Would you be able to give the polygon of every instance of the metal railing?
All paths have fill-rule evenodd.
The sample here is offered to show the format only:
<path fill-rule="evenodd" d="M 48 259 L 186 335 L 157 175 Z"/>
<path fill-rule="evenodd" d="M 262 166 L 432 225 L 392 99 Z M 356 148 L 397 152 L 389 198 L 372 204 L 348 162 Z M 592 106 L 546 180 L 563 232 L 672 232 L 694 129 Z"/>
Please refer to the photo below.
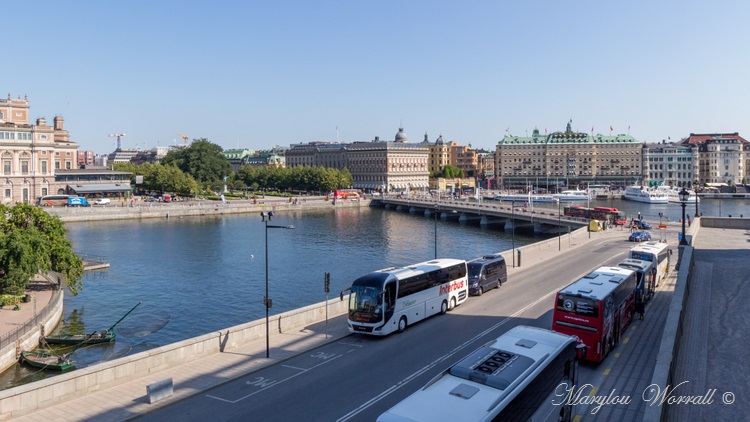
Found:
<path fill-rule="evenodd" d="M 15 345 L 16 340 L 22 337 L 27 333 L 35 329 L 47 319 L 62 299 L 64 290 L 54 290 L 52 299 L 49 302 L 41 311 L 14 330 L 9 333 L 0 336 L 0 351 L 10 345 Z M 2 310 L 1 312 L 12 312 L 14 311 Z"/>

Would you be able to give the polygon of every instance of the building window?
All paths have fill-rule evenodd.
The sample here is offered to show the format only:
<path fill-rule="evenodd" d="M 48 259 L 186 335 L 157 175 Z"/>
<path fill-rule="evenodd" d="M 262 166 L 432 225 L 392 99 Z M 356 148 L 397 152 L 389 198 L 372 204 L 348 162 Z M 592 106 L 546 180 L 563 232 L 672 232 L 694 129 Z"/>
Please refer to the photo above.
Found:
<path fill-rule="evenodd" d="M 43 173 L 47 173 L 47 161 L 45 160 L 43 161 L 41 161 L 41 172 Z"/>
<path fill-rule="evenodd" d="M 6 175 L 10 175 L 11 173 L 11 161 L 9 160 L 4 160 L 3 162 L 4 174 Z"/>
<path fill-rule="evenodd" d="M 71 168 L 71 164 L 68 160 L 66 163 L 66 169 L 70 170 Z"/>
<path fill-rule="evenodd" d="M 47 192 L 48 192 L 47 188 L 42 188 L 41 191 L 41 195 L 43 196 L 47 196 Z"/>
<path fill-rule="evenodd" d="M 61 167 L 60 168 L 60 163 L 59 161 L 55 161 L 55 169 L 59 170 Z"/>
<path fill-rule="evenodd" d="M 23 160 L 22 162 L 21 160 L 21 173 L 25 175 L 29 173 L 29 163 L 27 160 Z"/>

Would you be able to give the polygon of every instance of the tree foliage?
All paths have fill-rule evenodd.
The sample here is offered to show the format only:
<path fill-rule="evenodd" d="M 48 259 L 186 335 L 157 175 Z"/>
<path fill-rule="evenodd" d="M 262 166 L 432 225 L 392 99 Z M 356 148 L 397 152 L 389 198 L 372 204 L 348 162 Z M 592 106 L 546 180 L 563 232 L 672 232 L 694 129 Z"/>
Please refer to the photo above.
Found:
<path fill-rule="evenodd" d="M 0 292 L 8 294 L 22 294 L 31 278 L 40 273 L 46 273 L 51 270 L 65 274 L 69 289 L 75 296 L 82 287 L 83 265 L 81 259 L 73 252 L 71 243 L 66 236 L 67 230 L 61 220 L 56 216 L 51 216 L 41 209 L 27 204 L 18 204 L 13 207 L 0 205 L 0 273 Z"/>
<path fill-rule="evenodd" d="M 193 177 L 185 173 L 175 166 L 169 165 L 145 163 L 137 166 L 129 162 L 127 163 L 114 163 L 113 168 L 118 171 L 124 171 L 131 172 L 131 183 L 135 183 L 135 175 L 144 175 L 143 184 L 138 186 L 139 189 L 158 192 L 173 192 L 183 196 L 192 196 L 200 193 L 201 189 Z"/>
<path fill-rule="evenodd" d="M 326 191 L 353 186 L 353 178 L 347 169 L 342 170 L 328 169 L 320 167 L 300 166 L 285 168 L 270 166 L 258 167 L 242 166 L 229 183 L 235 188 L 249 188 L 253 190 L 274 190 Z"/>
<path fill-rule="evenodd" d="M 221 146 L 212 143 L 204 138 L 194 140 L 188 147 L 169 151 L 162 161 L 162 165 L 174 165 L 185 173 L 189 174 L 199 183 L 205 186 L 213 183 L 222 182 L 224 178 L 232 174 L 232 166 L 223 154 L 223 150 Z"/>
<path fill-rule="evenodd" d="M 464 174 L 463 170 L 457 167 L 450 165 L 446 165 L 442 170 L 443 177 L 447 179 L 463 178 Z"/>

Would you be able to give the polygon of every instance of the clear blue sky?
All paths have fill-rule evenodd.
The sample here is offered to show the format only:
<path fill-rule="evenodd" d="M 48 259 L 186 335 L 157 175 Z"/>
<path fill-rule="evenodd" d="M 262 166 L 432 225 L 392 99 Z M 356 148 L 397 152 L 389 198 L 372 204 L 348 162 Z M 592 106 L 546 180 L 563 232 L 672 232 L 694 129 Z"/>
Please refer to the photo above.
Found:
<path fill-rule="evenodd" d="M 0 70 L 0 96 L 29 96 L 32 118 L 63 115 L 72 139 L 82 148 L 105 154 L 113 150 L 112 133 L 126 133 L 123 147 L 166 146 L 180 140 L 177 131 L 193 138 L 207 138 L 225 148 L 261 149 L 317 140 L 330 141 L 339 141 L 393 139 L 401 123 L 412 142 L 421 142 L 426 131 L 433 142 L 438 137 L 491 150 L 507 131 L 520 136 L 535 129 L 562 130 L 571 118 L 574 131 L 628 133 L 642 141 L 676 140 L 693 132 L 737 132 L 749 138 L 750 80 L 748 73 L 750 2 L 700 1 L 427 1 L 266 1 L 262 2 L 192 1 L 19 1 L 2 4 L 5 55 Z"/>

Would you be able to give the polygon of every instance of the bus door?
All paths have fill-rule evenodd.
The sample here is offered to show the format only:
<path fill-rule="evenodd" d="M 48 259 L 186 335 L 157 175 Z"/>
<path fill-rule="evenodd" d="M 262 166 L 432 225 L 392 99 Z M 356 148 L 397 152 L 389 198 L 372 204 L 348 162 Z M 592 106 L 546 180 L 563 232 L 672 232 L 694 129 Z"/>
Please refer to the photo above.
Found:
<path fill-rule="evenodd" d="M 384 317 L 383 319 L 384 323 L 389 321 L 392 319 L 395 307 L 396 293 L 396 281 L 391 281 L 385 284 L 382 300 L 382 306 L 384 310 Z"/>

